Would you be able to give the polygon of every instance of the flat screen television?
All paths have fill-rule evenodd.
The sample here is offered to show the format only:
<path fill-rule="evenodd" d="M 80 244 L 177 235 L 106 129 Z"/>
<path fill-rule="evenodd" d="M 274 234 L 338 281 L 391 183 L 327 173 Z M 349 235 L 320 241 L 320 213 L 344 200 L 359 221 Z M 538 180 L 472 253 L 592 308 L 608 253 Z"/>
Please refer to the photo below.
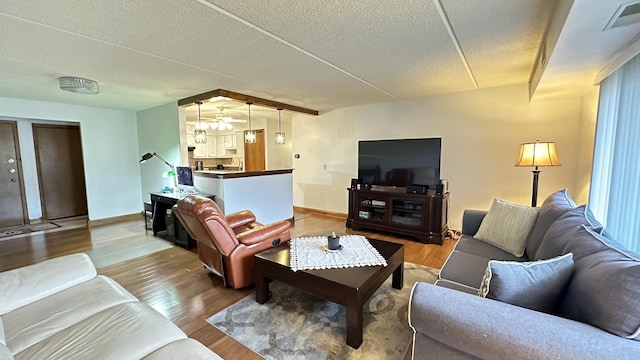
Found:
<path fill-rule="evenodd" d="M 441 138 L 423 138 L 419 139 L 377 140 L 358 141 L 358 179 L 360 184 L 399 187 L 405 187 L 413 184 L 426 185 L 433 190 L 440 181 Z"/>
<path fill-rule="evenodd" d="M 177 166 L 176 168 L 178 184 L 180 185 L 189 186 L 193 186 L 193 177 L 192 168 L 188 167 Z"/>

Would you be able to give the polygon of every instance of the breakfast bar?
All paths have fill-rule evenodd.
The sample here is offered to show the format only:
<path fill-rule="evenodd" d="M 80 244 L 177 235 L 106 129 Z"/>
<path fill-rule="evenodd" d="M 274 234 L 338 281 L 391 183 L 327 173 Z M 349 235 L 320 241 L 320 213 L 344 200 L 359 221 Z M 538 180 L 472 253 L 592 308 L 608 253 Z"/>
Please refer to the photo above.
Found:
<path fill-rule="evenodd" d="M 249 172 L 228 170 L 212 170 L 194 171 L 194 185 L 202 192 L 215 195 L 215 202 L 222 210 L 226 214 L 248 209 L 255 213 L 257 221 L 264 223 L 270 223 L 282 220 L 293 220 L 293 188 L 292 175 L 293 169 L 280 169 L 276 170 L 251 171 Z"/>

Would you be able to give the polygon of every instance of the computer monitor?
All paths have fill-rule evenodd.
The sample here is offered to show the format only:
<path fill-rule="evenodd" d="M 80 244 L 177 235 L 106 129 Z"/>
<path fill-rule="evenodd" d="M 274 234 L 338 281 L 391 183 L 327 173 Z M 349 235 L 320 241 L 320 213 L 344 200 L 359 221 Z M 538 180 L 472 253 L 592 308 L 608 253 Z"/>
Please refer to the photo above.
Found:
<path fill-rule="evenodd" d="M 189 167 L 176 166 L 178 185 L 191 186 L 193 186 L 193 176 L 192 169 Z"/>

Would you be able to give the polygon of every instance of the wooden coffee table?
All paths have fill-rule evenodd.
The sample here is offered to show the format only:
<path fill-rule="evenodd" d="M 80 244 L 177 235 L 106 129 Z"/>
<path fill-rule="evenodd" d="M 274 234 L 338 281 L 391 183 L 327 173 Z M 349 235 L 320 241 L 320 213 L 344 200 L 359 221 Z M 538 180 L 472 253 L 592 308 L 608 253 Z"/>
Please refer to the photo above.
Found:
<path fill-rule="evenodd" d="M 255 255 L 256 293 L 256 301 L 262 305 L 270 299 L 269 283 L 274 280 L 280 281 L 291 286 L 346 307 L 346 343 L 353 348 L 358 348 L 362 342 L 363 320 L 363 305 L 392 273 L 392 286 L 397 289 L 402 289 L 403 282 L 404 245 L 375 239 L 368 239 L 371 243 L 387 261 L 388 266 L 369 266 L 337 269 L 307 270 L 292 271 L 289 266 L 290 250 L 288 243 L 262 252 Z"/>

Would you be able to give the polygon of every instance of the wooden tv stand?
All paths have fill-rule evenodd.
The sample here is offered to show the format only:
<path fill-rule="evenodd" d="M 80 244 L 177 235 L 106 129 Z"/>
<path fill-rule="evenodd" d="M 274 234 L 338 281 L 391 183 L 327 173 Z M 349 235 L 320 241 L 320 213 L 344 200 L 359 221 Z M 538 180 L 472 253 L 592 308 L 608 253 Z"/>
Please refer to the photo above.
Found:
<path fill-rule="evenodd" d="M 349 193 L 349 207 L 346 227 L 356 230 L 367 228 L 416 237 L 419 242 L 442 245 L 442 239 L 448 235 L 448 208 L 449 194 L 438 195 L 426 194 L 409 194 L 396 191 L 387 191 L 356 189 L 347 189 Z"/>

